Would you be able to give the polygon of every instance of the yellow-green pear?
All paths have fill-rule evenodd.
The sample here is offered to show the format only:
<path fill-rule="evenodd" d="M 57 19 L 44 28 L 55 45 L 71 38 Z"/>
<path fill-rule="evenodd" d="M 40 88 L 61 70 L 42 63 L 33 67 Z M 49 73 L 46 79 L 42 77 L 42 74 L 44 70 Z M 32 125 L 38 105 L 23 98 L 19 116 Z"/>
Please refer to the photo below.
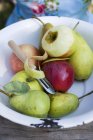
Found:
<path fill-rule="evenodd" d="M 77 43 L 76 50 L 74 54 L 70 57 L 69 61 L 72 66 L 73 66 L 75 74 L 75 79 L 78 80 L 84 80 L 88 78 L 91 74 L 93 70 L 93 53 L 91 49 L 87 43 L 79 33 L 76 33 Z"/>
<path fill-rule="evenodd" d="M 35 16 L 32 17 L 34 18 L 41 22 L 43 26 L 42 29 L 42 38 L 46 32 L 54 26 L 52 24 L 48 22 L 49 23 L 44 23 L 41 19 Z M 44 51 L 42 47 L 42 43 L 39 48 L 39 49 L 42 55 L 44 52 Z"/>
<path fill-rule="evenodd" d="M 39 90 L 31 90 L 28 84 L 24 82 L 14 81 L 12 81 L 3 86 L 3 89 L 5 90 L 0 89 L 0 92 L 3 93 L 9 97 L 9 102 L 12 107 L 17 111 L 24 114 L 36 117 L 47 117 L 48 112 L 50 108 L 50 99 L 48 95 L 43 91 Z"/>
<path fill-rule="evenodd" d="M 77 96 L 73 94 L 69 93 L 57 93 L 55 94 L 50 96 L 50 105 L 49 116 L 53 118 L 58 118 L 66 115 L 76 110 L 79 104 L 79 100 Z"/>
<path fill-rule="evenodd" d="M 46 23 L 45 25 L 44 23 L 43 34 L 43 35 L 50 29 L 53 27 L 55 27 L 50 23 Z"/>
<path fill-rule="evenodd" d="M 21 95 L 14 95 L 9 98 L 9 102 L 12 107 L 17 111 L 24 114 L 36 117 L 38 117 L 42 118 L 47 117 L 48 112 L 50 108 L 50 101 L 49 97 L 45 92 L 38 90 L 34 91 L 31 90 L 26 93 Z"/>
<path fill-rule="evenodd" d="M 24 70 L 22 71 L 21 71 L 17 73 L 12 77 L 11 81 L 16 81 L 25 82 L 30 86 L 31 90 L 43 90 L 42 86 L 41 86 L 37 80 L 33 79 L 31 79 L 31 76 L 30 78 Z"/>
<path fill-rule="evenodd" d="M 47 31 L 53 27 L 54 26 L 50 23 L 46 23 L 45 25 L 44 23 L 43 30 L 43 37 L 44 35 Z M 43 53 L 44 55 L 44 49 L 42 47 L 42 43 L 39 48 L 39 49 L 42 55 Z"/>

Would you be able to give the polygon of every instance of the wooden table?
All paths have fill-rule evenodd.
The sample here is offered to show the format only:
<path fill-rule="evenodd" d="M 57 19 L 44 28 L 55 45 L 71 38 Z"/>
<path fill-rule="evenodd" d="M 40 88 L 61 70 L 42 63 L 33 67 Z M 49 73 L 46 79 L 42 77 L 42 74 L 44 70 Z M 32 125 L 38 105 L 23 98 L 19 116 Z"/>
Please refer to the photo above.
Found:
<path fill-rule="evenodd" d="M 0 118 L 0 140 L 93 140 L 93 122 L 90 122 L 92 123 L 86 125 L 85 123 L 83 126 L 79 126 L 75 128 L 67 129 L 44 129 L 38 128 L 40 129 L 31 128 L 24 126 L 22 126 L 18 124 L 16 124 L 8 120 L 1 117 Z"/>

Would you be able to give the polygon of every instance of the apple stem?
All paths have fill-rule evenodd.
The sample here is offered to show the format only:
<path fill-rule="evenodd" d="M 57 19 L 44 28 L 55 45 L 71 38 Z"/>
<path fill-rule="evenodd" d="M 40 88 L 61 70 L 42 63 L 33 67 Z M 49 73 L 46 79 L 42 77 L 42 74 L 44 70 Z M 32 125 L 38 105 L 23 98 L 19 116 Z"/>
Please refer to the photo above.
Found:
<path fill-rule="evenodd" d="M 0 92 L 4 94 L 9 97 L 11 97 L 11 95 L 4 91 L 5 90 L 0 89 Z"/>
<path fill-rule="evenodd" d="M 44 22 L 37 17 L 35 16 L 31 17 L 34 18 L 41 22 L 43 25 L 44 26 L 45 25 Z"/>
<path fill-rule="evenodd" d="M 90 91 L 90 92 L 78 98 L 79 100 L 87 96 L 92 94 L 93 92 L 93 91 Z"/>
<path fill-rule="evenodd" d="M 79 24 L 79 20 L 74 27 L 73 30 L 75 30 Z"/>

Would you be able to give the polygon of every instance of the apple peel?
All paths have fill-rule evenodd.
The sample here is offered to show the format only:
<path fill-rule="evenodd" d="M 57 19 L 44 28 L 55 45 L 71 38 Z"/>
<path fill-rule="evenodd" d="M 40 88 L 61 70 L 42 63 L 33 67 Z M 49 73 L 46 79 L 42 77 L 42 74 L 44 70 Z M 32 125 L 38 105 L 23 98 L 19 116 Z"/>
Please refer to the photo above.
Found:
<path fill-rule="evenodd" d="M 28 58 L 27 58 L 24 63 L 24 68 L 27 74 L 32 78 L 37 79 L 41 79 L 45 77 L 45 76 L 44 72 L 40 70 L 36 70 L 36 66 L 29 63 L 30 62 Z"/>
<path fill-rule="evenodd" d="M 42 61 L 42 65 L 48 62 L 57 61 L 63 61 L 61 60 L 65 61 L 63 60 L 69 60 L 71 58 L 52 58 L 47 60 L 43 62 Z"/>
<path fill-rule="evenodd" d="M 44 56 L 32 56 L 31 59 L 34 59 L 39 61 L 43 61 L 47 59 L 48 57 L 48 55 L 46 51 L 45 52 L 43 55 Z"/>

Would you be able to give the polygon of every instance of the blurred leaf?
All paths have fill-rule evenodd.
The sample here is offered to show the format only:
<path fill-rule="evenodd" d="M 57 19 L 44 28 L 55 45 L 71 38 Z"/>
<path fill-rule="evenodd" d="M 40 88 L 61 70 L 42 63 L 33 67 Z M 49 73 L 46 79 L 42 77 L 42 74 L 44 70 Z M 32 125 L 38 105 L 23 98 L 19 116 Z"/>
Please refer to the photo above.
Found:
<path fill-rule="evenodd" d="M 85 4 L 86 3 L 91 2 L 91 0 L 83 0 Z"/>

